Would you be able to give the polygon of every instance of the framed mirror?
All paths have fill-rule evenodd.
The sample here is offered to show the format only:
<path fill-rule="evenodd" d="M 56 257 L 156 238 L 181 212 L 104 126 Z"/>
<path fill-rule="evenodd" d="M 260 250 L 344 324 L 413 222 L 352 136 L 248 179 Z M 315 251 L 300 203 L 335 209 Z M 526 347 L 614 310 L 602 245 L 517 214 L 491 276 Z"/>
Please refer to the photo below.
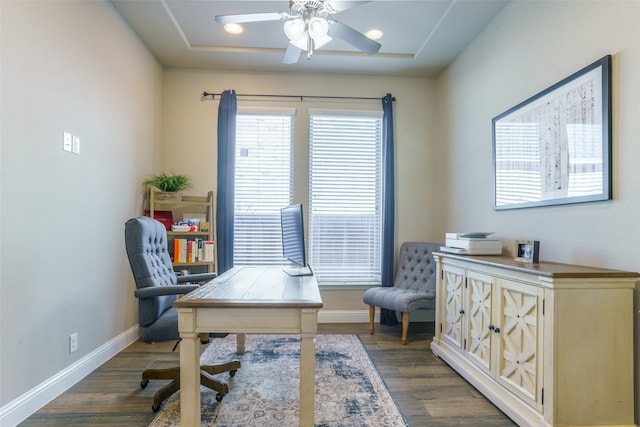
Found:
<path fill-rule="evenodd" d="M 498 210 L 608 200 L 612 198 L 611 172 L 611 56 L 608 55 L 492 119 L 493 131 L 494 209 Z"/>

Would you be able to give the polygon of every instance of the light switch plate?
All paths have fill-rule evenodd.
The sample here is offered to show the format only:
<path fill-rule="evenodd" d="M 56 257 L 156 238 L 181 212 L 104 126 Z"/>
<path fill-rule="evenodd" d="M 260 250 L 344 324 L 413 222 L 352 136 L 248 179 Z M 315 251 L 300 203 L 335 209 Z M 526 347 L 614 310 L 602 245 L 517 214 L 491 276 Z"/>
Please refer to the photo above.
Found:
<path fill-rule="evenodd" d="M 71 152 L 72 150 L 72 136 L 71 134 L 67 132 L 63 132 L 63 150 L 66 151 Z"/>
<path fill-rule="evenodd" d="M 76 154 L 80 154 L 80 138 L 76 136 L 73 136 L 72 149 L 72 153 Z"/>

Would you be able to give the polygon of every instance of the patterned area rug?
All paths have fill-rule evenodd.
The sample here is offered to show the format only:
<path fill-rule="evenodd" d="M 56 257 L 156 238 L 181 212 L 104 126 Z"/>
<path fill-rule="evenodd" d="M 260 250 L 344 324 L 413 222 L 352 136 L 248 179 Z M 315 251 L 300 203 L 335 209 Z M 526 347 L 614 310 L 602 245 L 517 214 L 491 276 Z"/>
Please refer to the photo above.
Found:
<path fill-rule="evenodd" d="M 216 376 L 229 384 L 230 391 L 221 402 L 216 402 L 214 392 L 201 386 L 202 410 L 202 426 L 295 426 L 299 424 L 299 337 L 294 335 L 246 335 L 246 353 L 236 356 L 236 334 L 231 334 L 223 339 L 214 339 L 201 356 L 201 364 L 229 361 L 238 356 L 243 366 L 231 379 L 227 373 Z M 316 375 L 315 426 L 350 426 L 383 426 L 387 427 L 407 425 L 357 335 L 317 335 L 316 340 Z M 170 398 L 151 423 L 150 427 L 178 426 L 180 422 L 179 393 Z"/>

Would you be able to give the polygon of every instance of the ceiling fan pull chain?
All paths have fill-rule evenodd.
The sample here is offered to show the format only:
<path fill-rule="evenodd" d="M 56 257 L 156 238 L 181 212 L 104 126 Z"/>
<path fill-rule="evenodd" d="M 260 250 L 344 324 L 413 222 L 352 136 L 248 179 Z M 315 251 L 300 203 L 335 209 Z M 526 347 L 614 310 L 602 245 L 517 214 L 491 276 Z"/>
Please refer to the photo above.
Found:
<path fill-rule="evenodd" d="M 313 39 L 310 37 L 308 37 L 307 40 L 307 59 L 310 60 L 312 55 L 313 55 Z"/>

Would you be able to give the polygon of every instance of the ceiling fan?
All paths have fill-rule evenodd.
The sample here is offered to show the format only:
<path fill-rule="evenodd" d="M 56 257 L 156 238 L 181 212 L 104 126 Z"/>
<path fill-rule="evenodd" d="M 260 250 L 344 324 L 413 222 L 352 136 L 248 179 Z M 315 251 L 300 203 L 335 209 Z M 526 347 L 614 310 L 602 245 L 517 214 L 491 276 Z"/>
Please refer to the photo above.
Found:
<path fill-rule="evenodd" d="M 216 22 L 223 25 L 266 21 L 284 21 L 284 32 L 290 40 L 282 62 L 286 64 L 292 64 L 297 62 L 302 51 L 306 51 L 308 60 L 313 54 L 314 50 L 323 46 L 334 38 L 339 38 L 361 51 L 369 55 L 377 53 L 382 45 L 354 29 L 342 23 L 327 17 L 338 13 L 343 10 L 353 6 L 354 1 L 318 0 L 291 0 L 289 4 L 289 12 L 273 12 L 230 15 L 219 15 L 214 18 Z M 362 1 L 357 4 L 367 3 L 367 1 Z"/>

